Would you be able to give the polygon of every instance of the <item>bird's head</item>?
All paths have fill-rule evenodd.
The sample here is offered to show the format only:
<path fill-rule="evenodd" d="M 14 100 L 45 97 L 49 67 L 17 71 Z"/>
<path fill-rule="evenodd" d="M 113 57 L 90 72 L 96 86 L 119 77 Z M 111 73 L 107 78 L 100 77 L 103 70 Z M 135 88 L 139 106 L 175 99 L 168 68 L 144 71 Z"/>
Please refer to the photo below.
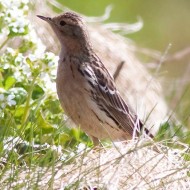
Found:
<path fill-rule="evenodd" d="M 38 17 L 47 22 L 50 24 L 57 36 L 62 46 L 64 46 L 64 48 L 81 48 L 81 46 L 84 46 L 89 44 L 88 37 L 86 30 L 86 28 L 81 16 L 78 15 L 78 14 L 71 12 L 67 12 L 65 13 L 55 17 L 49 17 L 37 15 Z"/>

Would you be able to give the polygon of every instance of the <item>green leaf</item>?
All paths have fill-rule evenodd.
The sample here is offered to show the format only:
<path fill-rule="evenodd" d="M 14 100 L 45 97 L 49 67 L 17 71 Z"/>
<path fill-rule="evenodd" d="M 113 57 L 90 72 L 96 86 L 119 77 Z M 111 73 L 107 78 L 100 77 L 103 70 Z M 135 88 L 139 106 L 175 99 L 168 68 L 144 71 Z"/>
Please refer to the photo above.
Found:
<path fill-rule="evenodd" d="M 55 99 L 52 98 L 54 97 L 50 97 L 45 103 L 46 109 L 47 109 L 53 114 L 58 114 L 62 112 L 62 111 L 59 100 Z"/>
<path fill-rule="evenodd" d="M 19 36 L 23 36 L 27 34 L 28 34 L 29 30 L 28 31 L 28 26 L 24 26 L 24 31 L 20 33 L 19 31 L 17 32 L 15 32 L 14 28 L 16 27 L 10 26 L 9 28 L 9 32 L 8 37 L 12 38 L 15 37 Z M 17 29 L 19 29 L 18 26 Z"/>
<path fill-rule="evenodd" d="M 18 105 L 15 111 L 15 117 L 21 117 L 23 114 L 25 110 L 25 106 L 24 105 L 20 105 L 19 107 Z"/>
<path fill-rule="evenodd" d="M 69 134 L 63 133 L 59 135 L 59 140 L 61 145 L 63 145 L 67 142 L 72 140 L 72 138 Z"/>
<path fill-rule="evenodd" d="M 6 79 L 5 84 L 5 89 L 7 90 L 11 88 L 16 82 L 16 79 L 14 77 L 10 76 Z"/>
<path fill-rule="evenodd" d="M 71 131 L 71 135 L 78 141 L 80 141 L 80 134 L 81 132 L 79 128 L 72 128 Z"/>
<path fill-rule="evenodd" d="M 190 153 L 189 152 L 185 152 L 183 155 L 183 157 L 185 161 L 190 161 Z M 190 173 L 189 172 L 189 174 L 190 174 Z"/>
<path fill-rule="evenodd" d="M 43 94 L 44 96 L 44 91 L 39 85 L 35 85 L 33 90 L 32 97 L 33 100 L 36 99 L 40 98 Z"/>
<path fill-rule="evenodd" d="M 37 120 L 38 127 L 42 129 L 44 133 L 48 133 L 53 132 L 54 128 L 51 124 L 46 121 L 41 112 L 39 112 Z"/>

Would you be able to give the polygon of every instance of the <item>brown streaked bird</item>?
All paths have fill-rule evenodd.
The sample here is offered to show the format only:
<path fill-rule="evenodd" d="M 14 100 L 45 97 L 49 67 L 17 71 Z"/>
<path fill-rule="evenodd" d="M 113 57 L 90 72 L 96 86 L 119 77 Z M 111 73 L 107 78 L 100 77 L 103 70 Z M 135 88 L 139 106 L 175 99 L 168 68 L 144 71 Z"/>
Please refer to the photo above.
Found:
<path fill-rule="evenodd" d="M 108 138 L 115 141 L 127 140 L 139 135 L 142 131 L 149 136 L 153 138 L 153 135 L 149 133 L 148 129 L 144 128 L 142 123 L 138 117 L 128 104 L 122 98 L 116 87 L 113 79 L 104 65 L 94 51 L 90 42 L 85 25 L 81 18 L 78 14 L 71 12 L 68 12 L 52 18 L 38 15 L 37 16 L 43 20 L 47 21 L 51 26 L 53 30 L 56 34 L 61 44 L 61 48 L 57 73 L 56 86 L 59 99 L 62 106 L 67 115 L 73 120 L 75 124 L 81 127 L 92 139 L 95 145 L 99 144 L 99 140 Z"/>

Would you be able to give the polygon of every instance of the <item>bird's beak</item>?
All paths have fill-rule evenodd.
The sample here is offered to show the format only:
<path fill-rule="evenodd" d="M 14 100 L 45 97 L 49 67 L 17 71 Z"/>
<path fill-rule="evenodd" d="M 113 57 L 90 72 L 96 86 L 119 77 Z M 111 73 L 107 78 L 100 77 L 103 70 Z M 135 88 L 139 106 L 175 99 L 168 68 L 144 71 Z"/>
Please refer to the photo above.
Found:
<path fill-rule="evenodd" d="M 43 20 L 47 22 L 51 22 L 52 20 L 52 18 L 51 17 L 47 17 L 39 15 L 35 15 L 38 17 Z"/>

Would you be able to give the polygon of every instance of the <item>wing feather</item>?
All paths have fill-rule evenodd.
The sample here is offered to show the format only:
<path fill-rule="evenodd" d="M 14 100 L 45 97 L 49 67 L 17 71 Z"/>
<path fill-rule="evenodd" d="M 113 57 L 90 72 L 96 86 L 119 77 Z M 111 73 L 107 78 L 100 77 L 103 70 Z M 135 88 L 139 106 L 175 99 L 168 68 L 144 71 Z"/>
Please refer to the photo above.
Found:
<path fill-rule="evenodd" d="M 86 77 L 88 81 L 91 85 L 95 95 L 93 97 L 96 101 L 100 108 L 106 110 L 107 113 L 109 113 L 110 117 L 114 119 L 119 125 L 118 127 L 132 136 L 134 135 L 134 129 L 138 135 L 143 126 L 142 122 L 139 120 L 137 116 L 131 108 L 129 109 L 128 105 L 125 102 L 120 95 L 117 89 L 116 88 L 114 81 L 112 77 L 104 66 L 99 59 L 98 64 L 85 63 L 85 64 L 80 68 L 84 74 L 87 73 L 89 74 Z M 90 73 L 91 77 L 88 77 Z"/>

